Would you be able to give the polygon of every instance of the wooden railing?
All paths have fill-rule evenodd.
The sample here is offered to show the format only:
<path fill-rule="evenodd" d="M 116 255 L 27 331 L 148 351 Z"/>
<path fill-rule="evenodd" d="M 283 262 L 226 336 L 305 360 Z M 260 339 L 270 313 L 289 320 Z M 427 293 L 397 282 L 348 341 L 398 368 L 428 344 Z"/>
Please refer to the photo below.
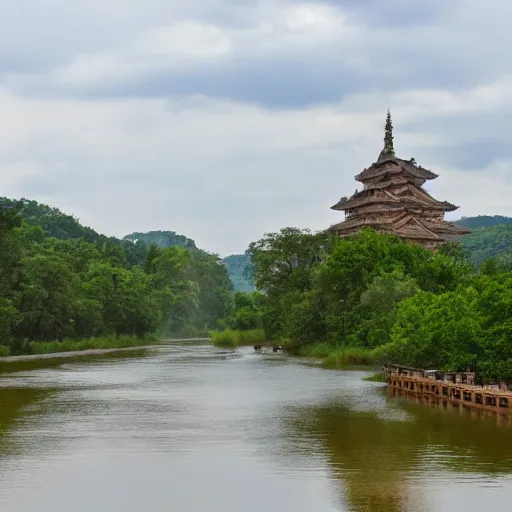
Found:
<path fill-rule="evenodd" d="M 512 415 L 512 391 L 497 384 L 475 385 L 476 376 L 474 372 L 440 372 L 433 370 L 426 370 L 396 365 L 385 365 L 384 370 L 389 390 L 430 396 L 445 401 L 450 401 L 455 404 L 461 404 L 465 406 L 488 410 L 502 414 Z"/>

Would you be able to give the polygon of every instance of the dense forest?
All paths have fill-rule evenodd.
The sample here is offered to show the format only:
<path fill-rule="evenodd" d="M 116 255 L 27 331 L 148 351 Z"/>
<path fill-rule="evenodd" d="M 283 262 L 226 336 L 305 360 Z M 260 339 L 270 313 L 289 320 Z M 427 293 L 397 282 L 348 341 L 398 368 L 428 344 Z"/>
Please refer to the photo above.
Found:
<path fill-rule="evenodd" d="M 487 259 L 497 257 L 504 261 L 512 257 L 510 250 L 512 246 L 512 217 L 496 216 L 465 217 L 455 222 L 472 230 L 470 234 L 460 237 L 459 242 L 467 257 L 468 261 L 477 267 Z M 251 260 L 249 254 L 236 254 L 223 259 L 226 264 L 232 281 L 236 290 L 244 292 L 256 290 L 251 277 Z"/>
<path fill-rule="evenodd" d="M 477 267 L 489 258 L 498 258 L 505 262 L 512 259 L 511 246 L 512 248 L 512 218 L 502 217 L 476 217 L 472 218 L 462 219 L 459 223 L 465 225 L 471 229 L 471 233 L 463 236 L 460 239 L 461 246 L 466 253 L 469 261 Z"/>
<path fill-rule="evenodd" d="M 179 246 L 164 248 L 146 244 L 143 240 L 133 241 L 107 237 L 79 224 L 78 220 L 55 209 L 27 200 L 15 201 L 2 199 L 0 213 L 0 354 L 30 352 L 35 343 L 69 339 L 83 339 L 106 336 L 124 336 L 143 337 L 153 333 L 185 335 L 206 334 L 208 330 L 223 325 L 232 314 L 234 306 L 233 289 L 225 266 L 218 257 L 200 250 Z"/>
<path fill-rule="evenodd" d="M 368 228 L 349 238 L 336 240 L 324 233 L 313 233 L 293 228 L 286 228 L 277 233 L 271 233 L 251 245 L 249 250 L 254 266 L 254 280 L 261 294 L 259 310 L 267 338 L 280 340 L 300 350 L 320 343 L 334 350 L 352 347 L 371 353 L 372 360 L 445 370 L 459 370 L 468 368 L 476 357 L 479 371 L 486 378 L 512 380 L 512 265 L 498 259 L 487 260 L 477 269 L 468 261 L 459 244 L 446 244 L 436 253 L 402 241 L 391 235 L 378 234 Z"/>

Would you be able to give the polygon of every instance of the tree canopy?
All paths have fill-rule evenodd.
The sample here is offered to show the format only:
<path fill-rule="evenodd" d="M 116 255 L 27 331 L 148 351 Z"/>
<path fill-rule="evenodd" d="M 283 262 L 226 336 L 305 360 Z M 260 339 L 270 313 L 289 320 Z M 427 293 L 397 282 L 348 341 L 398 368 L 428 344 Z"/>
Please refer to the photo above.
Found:
<path fill-rule="evenodd" d="M 163 334 L 204 334 L 219 325 L 232 315 L 234 308 L 232 285 L 225 267 L 217 256 L 194 248 L 149 246 L 144 243 L 105 237 L 79 224 L 77 220 L 49 207 L 39 206 L 35 202 L 24 200 L 17 202 L 4 203 L 4 208 L 0 209 L 0 345 L 7 346 L 12 353 L 25 352 L 32 341 L 46 342 L 67 339 L 78 339 L 107 335 L 121 336 L 126 334 L 140 337 L 158 331 Z"/>
<path fill-rule="evenodd" d="M 321 342 L 334 346 L 359 347 L 371 350 L 380 361 L 446 370 L 459 370 L 468 368 L 476 357 L 483 375 L 489 378 L 512 379 L 512 271 L 501 262 L 490 262 L 479 271 L 469 263 L 457 245 L 448 244 L 435 253 L 392 236 L 365 229 L 348 238 L 334 240 L 324 233 L 313 233 L 293 228 L 286 228 L 277 233 L 271 233 L 251 245 L 249 250 L 254 266 L 255 283 L 262 294 L 260 310 L 262 324 L 269 339 L 290 340 L 293 345 L 298 346 Z"/>

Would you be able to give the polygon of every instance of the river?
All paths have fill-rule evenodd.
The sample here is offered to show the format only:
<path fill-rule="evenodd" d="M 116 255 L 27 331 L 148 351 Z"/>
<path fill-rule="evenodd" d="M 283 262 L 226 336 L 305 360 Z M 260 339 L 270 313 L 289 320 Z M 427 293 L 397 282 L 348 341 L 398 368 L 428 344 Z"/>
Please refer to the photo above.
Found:
<path fill-rule="evenodd" d="M 222 512 L 459 511 L 508 510 L 512 497 L 512 430 L 492 418 L 485 419 L 389 397 L 382 384 L 363 381 L 368 372 L 325 370 L 280 354 L 255 354 L 251 348 L 240 348 L 230 354 L 203 344 L 178 343 L 146 352 L 5 366 L 0 376 L 0 510 L 7 512 Z"/>

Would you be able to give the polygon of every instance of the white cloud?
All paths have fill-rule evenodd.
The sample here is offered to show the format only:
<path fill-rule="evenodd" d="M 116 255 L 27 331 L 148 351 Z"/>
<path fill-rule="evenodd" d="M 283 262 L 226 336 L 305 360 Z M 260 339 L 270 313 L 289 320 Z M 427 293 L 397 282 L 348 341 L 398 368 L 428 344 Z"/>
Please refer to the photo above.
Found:
<path fill-rule="evenodd" d="M 321 229 L 341 218 L 328 208 L 359 185 L 352 178 L 376 158 L 381 148 L 385 110 L 393 109 L 397 154 L 406 158 L 412 157 L 441 175 L 431 187 L 437 197 L 460 204 L 463 215 L 491 213 L 512 214 L 508 199 L 512 193 L 512 154 L 508 141 L 508 124 L 512 111 L 512 67 L 506 54 L 512 40 L 508 20 L 512 7 L 503 1 L 455 0 L 448 4 L 420 2 L 425 19 L 401 0 L 393 1 L 394 9 L 372 0 L 330 2 L 202 0 L 177 1 L 149 0 L 76 1 L 50 0 L 44 3 L 22 0 L 0 22 L 0 113 L 0 169 L 4 195 L 37 199 L 54 204 L 102 232 L 121 236 L 132 231 L 174 229 L 194 238 L 200 246 L 225 254 L 243 249 L 262 234 L 289 225 Z M 29 6 L 38 23 L 22 17 Z"/>
<path fill-rule="evenodd" d="M 324 5 L 312 4 L 286 5 L 272 4 L 263 6 L 251 25 L 243 27 L 233 27 L 219 26 L 208 22 L 184 19 L 167 24 L 145 28 L 128 39 L 119 42 L 109 51 L 90 53 L 81 53 L 73 57 L 69 63 L 47 73 L 43 79 L 56 85 L 88 86 L 104 88 L 106 84 L 120 84 L 125 80 L 163 71 L 176 72 L 210 66 L 217 61 L 224 64 L 234 59 L 257 57 L 275 58 L 276 54 L 309 50 L 331 44 L 338 44 L 343 40 L 351 40 L 358 35 L 357 29 L 350 26 L 340 10 Z M 26 82 L 23 76 L 16 73 L 9 76 L 10 83 Z"/>
<path fill-rule="evenodd" d="M 472 216 L 476 214 L 487 215 L 501 215 L 512 216 L 512 207 L 509 198 L 512 193 L 512 158 L 505 160 L 493 160 L 488 166 L 472 173 L 470 178 L 464 169 L 443 168 L 437 169 L 441 176 L 432 184 L 431 189 L 441 200 L 446 199 L 453 203 L 461 206 L 459 210 L 450 215 L 450 219 L 456 219 L 462 216 Z"/>
<path fill-rule="evenodd" d="M 231 41 L 229 34 L 214 25 L 189 21 L 150 29 L 136 41 L 134 49 L 137 54 L 148 56 L 161 56 L 184 59 L 207 59 L 230 52 Z"/>
<path fill-rule="evenodd" d="M 353 97 L 335 105 L 282 111 L 208 98 L 192 98 L 185 100 L 138 99 L 110 101 L 38 100 L 17 97 L 4 91 L 0 95 L 0 109 L 3 113 L 3 129 L 0 135 L 0 172 L 6 195 L 44 200 L 80 217 L 82 221 L 103 232 L 120 236 L 132 231 L 155 229 L 173 229 L 195 238 L 199 245 L 222 254 L 241 250 L 265 232 L 289 225 L 322 229 L 339 219 L 339 213 L 328 210 L 341 196 L 351 194 L 357 185 L 352 177 L 376 159 L 380 149 L 385 108 L 389 102 L 395 106 L 396 144 L 398 154 L 407 157 L 414 154 L 421 164 L 434 169 L 441 176 L 432 186 L 437 197 L 463 205 L 463 214 L 491 213 L 512 214 L 507 198 L 512 194 L 510 161 L 494 162 L 489 169 L 471 173 L 446 165 L 437 156 L 439 145 L 461 145 L 478 135 L 478 126 L 469 134 L 453 134 L 443 141 L 440 134 L 432 137 L 428 124 L 436 114 L 456 116 L 484 108 L 497 109 L 510 102 L 510 94 L 500 93 L 501 103 L 488 102 L 488 96 L 475 89 L 464 92 L 458 106 L 446 111 L 445 103 L 424 98 L 450 97 L 444 91 L 425 91 L 421 95 L 405 92 L 384 99 L 380 94 Z M 411 120 L 424 125 L 424 130 L 408 134 L 405 128 Z M 505 92 L 507 80 L 485 89 Z"/>

